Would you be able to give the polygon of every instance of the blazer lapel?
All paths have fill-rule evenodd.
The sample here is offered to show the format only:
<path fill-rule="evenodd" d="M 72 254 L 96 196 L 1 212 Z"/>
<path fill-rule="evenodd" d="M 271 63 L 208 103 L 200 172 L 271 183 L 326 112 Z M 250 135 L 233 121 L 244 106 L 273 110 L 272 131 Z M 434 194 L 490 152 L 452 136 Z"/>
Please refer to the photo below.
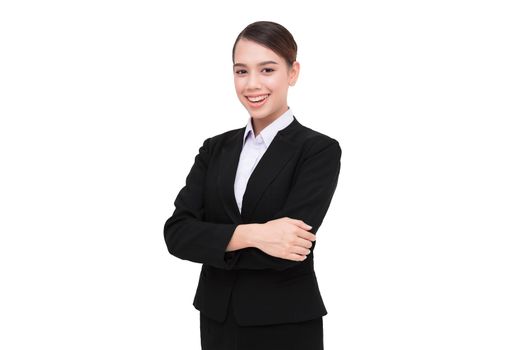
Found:
<path fill-rule="evenodd" d="M 292 141 L 290 135 L 292 130 L 300 125 L 294 116 L 294 121 L 286 127 L 278 132 L 268 148 L 263 155 L 254 169 L 248 181 L 242 203 L 242 213 L 240 213 L 235 199 L 234 186 L 235 178 L 243 142 L 242 138 L 244 133 L 244 128 L 241 129 L 228 140 L 226 140 L 220 154 L 219 164 L 220 168 L 217 184 L 226 211 L 233 223 L 240 224 L 244 222 L 250 222 L 251 215 L 263 193 L 269 185 L 287 163 L 290 158 L 298 149 L 298 145 Z"/>
<path fill-rule="evenodd" d="M 242 218 L 249 221 L 256 206 L 259 200 L 269 185 L 287 163 L 296 150 L 296 146 L 278 133 L 273 140 L 263 155 L 254 169 L 247 183 L 247 186 L 243 197 L 242 208 Z"/>

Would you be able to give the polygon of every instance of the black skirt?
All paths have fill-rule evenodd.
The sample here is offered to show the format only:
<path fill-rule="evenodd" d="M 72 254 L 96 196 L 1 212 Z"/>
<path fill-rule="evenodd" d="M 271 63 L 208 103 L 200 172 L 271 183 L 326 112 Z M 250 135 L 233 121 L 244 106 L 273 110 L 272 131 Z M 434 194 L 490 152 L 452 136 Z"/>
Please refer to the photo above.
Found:
<path fill-rule="evenodd" d="M 200 315 L 200 323 L 201 345 L 202 350 L 323 350 L 323 322 L 322 317 L 315 319 L 302 322 L 259 326 L 241 326 L 236 323 L 233 313 L 231 300 L 230 299 L 226 320 L 222 323 L 209 318 L 201 312 Z"/>

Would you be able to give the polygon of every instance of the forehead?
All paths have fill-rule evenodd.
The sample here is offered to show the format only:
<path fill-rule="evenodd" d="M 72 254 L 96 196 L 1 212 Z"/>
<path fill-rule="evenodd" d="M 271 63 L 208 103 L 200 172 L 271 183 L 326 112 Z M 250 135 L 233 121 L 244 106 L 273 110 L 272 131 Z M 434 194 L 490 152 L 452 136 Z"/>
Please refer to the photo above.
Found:
<path fill-rule="evenodd" d="M 281 64 L 285 61 L 272 50 L 260 44 L 253 41 L 244 39 L 240 39 L 237 43 L 235 50 L 234 61 L 235 65 L 249 65 L 254 66 L 258 65 L 263 62 L 272 61 L 277 64 Z"/>

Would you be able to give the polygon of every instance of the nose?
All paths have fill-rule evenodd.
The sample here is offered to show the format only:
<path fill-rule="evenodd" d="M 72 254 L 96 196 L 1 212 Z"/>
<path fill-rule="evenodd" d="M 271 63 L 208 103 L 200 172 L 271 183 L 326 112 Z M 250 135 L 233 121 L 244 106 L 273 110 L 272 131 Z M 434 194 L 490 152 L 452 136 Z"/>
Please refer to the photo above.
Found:
<path fill-rule="evenodd" d="M 249 90 L 255 89 L 259 89 L 260 88 L 260 84 L 257 74 L 249 74 L 246 87 Z"/>

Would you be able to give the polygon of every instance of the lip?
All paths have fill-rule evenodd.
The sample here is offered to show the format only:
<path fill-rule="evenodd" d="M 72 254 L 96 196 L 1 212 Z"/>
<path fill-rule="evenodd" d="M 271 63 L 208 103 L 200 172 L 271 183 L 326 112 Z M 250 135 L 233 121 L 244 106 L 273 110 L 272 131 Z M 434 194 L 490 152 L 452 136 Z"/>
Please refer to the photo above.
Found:
<path fill-rule="evenodd" d="M 271 94 L 268 93 L 268 94 L 247 95 L 245 95 L 247 103 L 248 103 L 250 107 L 255 108 L 259 108 L 265 105 Z M 248 97 L 254 97 L 261 96 L 264 95 L 268 95 L 266 99 L 261 103 L 254 103 L 249 100 Z"/>

